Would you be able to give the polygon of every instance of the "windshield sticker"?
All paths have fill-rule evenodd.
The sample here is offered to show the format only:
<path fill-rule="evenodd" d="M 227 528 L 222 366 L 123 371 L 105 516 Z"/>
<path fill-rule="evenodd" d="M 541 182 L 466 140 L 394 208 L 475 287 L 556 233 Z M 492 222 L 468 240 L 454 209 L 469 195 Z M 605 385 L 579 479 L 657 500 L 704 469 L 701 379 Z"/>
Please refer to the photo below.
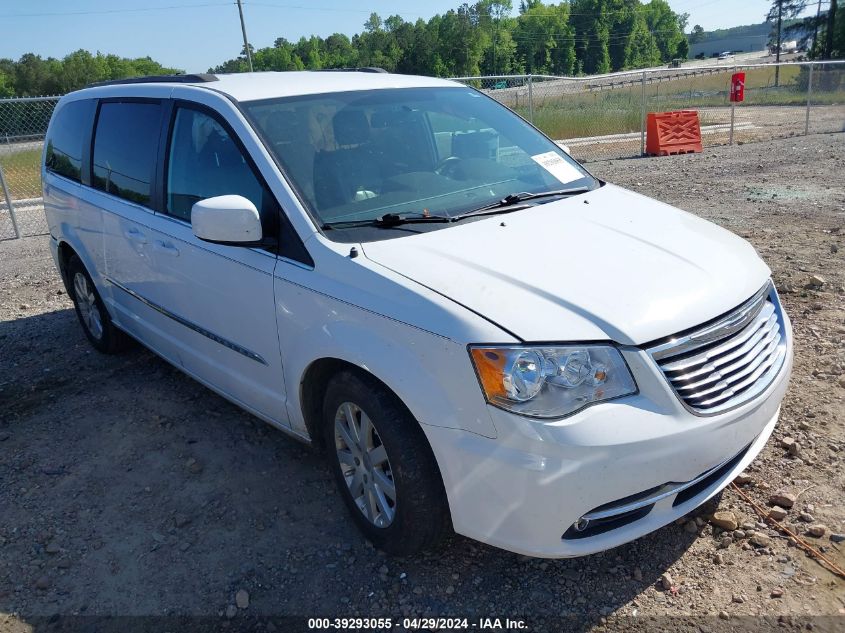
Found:
<path fill-rule="evenodd" d="M 566 184 L 580 179 L 584 177 L 583 173 L 557 153 L 553 151 L 531 156 L 532 159 L 556 178 L 563 184 Z"/>

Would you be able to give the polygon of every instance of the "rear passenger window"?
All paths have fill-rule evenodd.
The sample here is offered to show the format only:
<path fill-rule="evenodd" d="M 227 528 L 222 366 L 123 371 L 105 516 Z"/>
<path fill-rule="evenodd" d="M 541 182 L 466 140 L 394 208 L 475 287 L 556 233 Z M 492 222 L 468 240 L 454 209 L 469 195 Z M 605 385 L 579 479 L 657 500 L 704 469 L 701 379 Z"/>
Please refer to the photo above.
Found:
<path fill-rule="evenodd" d="M 94 138 L 93 159 L 93 184 L 96 188 L 142 205 L 149 205 L 159 137 L 161 107 L 159 103 L 139 102 L 106 102 L 101 104 Z"/>
<path fill-rule="evenodd" d="M 95 101 L 88 99 L 67 103 L 56 114 L 46 141 L 47 145 L 45 163 L 47 170 L 81 183 L 81 172 L 83 147 L 90 137 Z"/>
<path fill-rule="evenodd" d="M 222 195 L 240 195 L 253 202 L 261 215 L 266 233 L 272 230 L 276 212 L 275 200 L 255 174 L 239 147 L 220 123 L 210 116 L 194 109 L 181 107 L 177 111 L 173 127 L 168 160 L 166 193 L 168 214 L 190 222 L 192 204 L 204 199 Z"/>

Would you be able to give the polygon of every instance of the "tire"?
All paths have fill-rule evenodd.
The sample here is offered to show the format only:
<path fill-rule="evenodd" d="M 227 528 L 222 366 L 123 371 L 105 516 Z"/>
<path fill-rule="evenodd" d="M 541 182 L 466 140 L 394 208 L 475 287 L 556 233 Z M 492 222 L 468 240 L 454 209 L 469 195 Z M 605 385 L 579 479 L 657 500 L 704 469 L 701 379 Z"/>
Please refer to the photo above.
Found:
<path fill-rule="evenodd" d="M 377 547 L 392 555 L 400 556 L 412 554 L 434 546 L 451 531 L 451 521 L 441 476 L 429 444 L 419 424 L 396 396 L 373 378 L 361 372 L 345 370 L 333 377 L 326 388 L 323 411 L 323 437 L 329 462 L 341 495 L 359 529 Z M 368 451 L 363 451 L 352 432 L 362 430 Z M 349 418 L 356 421 L 356 426 L 350 429 Z M 367 419 L 371 424 L 372 432 L 368 432 Z"/>
<path fill-rule="evenodd" d="M 78 256 L 74 255 L 69 260 L 66 271 L 68 282 L 69 293 L 73 301 L 76 313 L 83 330 L 90 343 L 97 351 L 107 354 L 114 354 L 126 349 L 130 341 L 129 337 L 115 326 L 90 276 Z"/>

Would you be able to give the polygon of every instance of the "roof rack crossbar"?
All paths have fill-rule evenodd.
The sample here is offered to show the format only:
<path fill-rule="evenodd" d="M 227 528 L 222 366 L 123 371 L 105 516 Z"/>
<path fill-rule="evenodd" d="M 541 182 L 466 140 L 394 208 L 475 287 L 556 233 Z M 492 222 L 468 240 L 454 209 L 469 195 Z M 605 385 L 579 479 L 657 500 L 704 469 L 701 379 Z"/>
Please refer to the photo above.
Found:
<path fill-rule="evenodd" d="M 145 76 L 135 77 L 91 83 L 86 87 L 93 87 L 128 84 L 149 83 L 204 83 L 218 81 L 218 77 L 214 74 L 203 73 L 199 74 L 189 74 L 167 75 Z"/>
<path fill-rule="evenodd" d="M 319 72 L 353 72 L 376 73 L 387 73 L 388 71 L 382 68 L 378 67 L 351 67 L 347 68 L 334 68 L 318 69 Z"/>

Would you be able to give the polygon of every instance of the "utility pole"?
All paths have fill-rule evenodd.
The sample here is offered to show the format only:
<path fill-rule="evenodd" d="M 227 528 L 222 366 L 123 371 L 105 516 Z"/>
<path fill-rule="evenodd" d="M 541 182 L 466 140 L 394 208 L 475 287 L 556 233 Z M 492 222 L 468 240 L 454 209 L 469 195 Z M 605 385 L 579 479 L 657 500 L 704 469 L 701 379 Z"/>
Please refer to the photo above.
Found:
<path fill-rule="evenodd" d="M 826 32 L 825 53 L 824 59 L 830 59 L 833 48 L 834 31 L 837 7 L 837 0 L 830 0 L 828 11 Z"/>
<path fill-rule="evenodd" d="M 779 87 L 779 68 L 781 48 L 781 39 L 782 17 L 783 0 L 778 0 L 777 36 L 776 63 L 775 83 L 775 87 Z"/>
<path fill-rule="evenodd" d="M 253 67 L 250 48 L 248 41 L 243 12 L 242 4 L 242 0 L 236 0 L 239 12 L 240 17 L 240 21 L 244 43 L 244 47 L 247 57 L 249 69 L 250 72 L 253 72 Z"/>
<path fill-rule="evenodd" d="M 496 67 L 496 38 L 498 27 L 498 21 L 494 19 L 493 28 L 492 49 L 493 75 L 496 75 L 497 72 Z"/>

